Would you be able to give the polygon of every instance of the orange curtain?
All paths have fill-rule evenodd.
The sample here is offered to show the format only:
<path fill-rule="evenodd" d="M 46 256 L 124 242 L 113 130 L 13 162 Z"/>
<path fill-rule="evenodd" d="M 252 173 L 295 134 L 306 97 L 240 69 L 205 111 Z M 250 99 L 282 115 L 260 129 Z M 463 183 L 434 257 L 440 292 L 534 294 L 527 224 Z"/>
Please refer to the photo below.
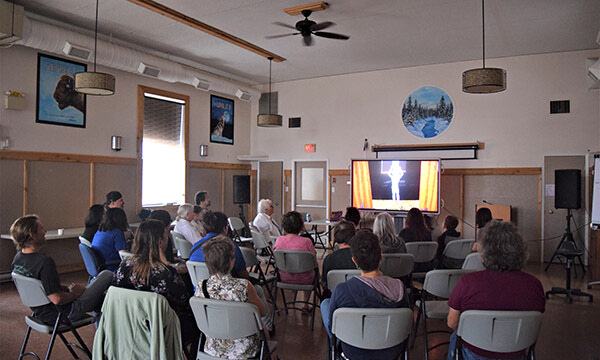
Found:
<path fill-rule="evenodd" d="M 366 161 L 355 161 L 353 164 L 353 177 L 352 181 L 353 191 L 353 206 L 359 208 L 373 208 L 373 203 L 370 176 L 368 162 Z"/>
<path fill-rule="evenodd" d="M 423 161 L 421 164 L 421 169 L 419 203 L 419 208 L 434 212 L 438 211 L 437 207 L 438 203 L 437 201 L 438 197 L 438 161 Z"/>

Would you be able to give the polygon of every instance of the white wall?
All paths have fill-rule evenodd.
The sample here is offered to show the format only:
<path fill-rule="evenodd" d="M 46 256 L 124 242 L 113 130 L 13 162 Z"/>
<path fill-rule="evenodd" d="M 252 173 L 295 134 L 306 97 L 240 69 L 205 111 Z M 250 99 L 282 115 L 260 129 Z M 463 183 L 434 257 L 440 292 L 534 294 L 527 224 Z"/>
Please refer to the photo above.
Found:
<path fill-rule="evenodd" d="M 292 168 L 292 159 L 329 159 L 330 168 L 341 169 L 349 167 L 349 159 L 365 157 L 362 148 L 364 138 L 368 138 L 370 144 L 429 144 L 438 143 L 485 142 L 485 150 L 480 151 L 478 160 L 444 161 L 446 167 L 490 168 L 495 167 L 542 167 L 544 154 L 584 154 L 588 149 L 600 150 L 600 98 L 598 90 L 588 91 L 586 84 L 586 57 L 599 57 L 600 50 L 594 50 L 504 58 L 488 60 L 487 67 L 503 67 L 507 72 L 507 91 L 495 94 L 477 95 L 464 93 L 461 89 L 461 75 L 464 70 L 481 66 L 481 62 L 465 62 L 352 74 L 274 84 L 273 91 L 279 91 L 279 113 L 284 116 L 284 126 L 280 128 L 260 128 L 252 125 L 252 154 L 269 154 L 271 159 L 283 159 L 285 168 Z M 404 100 L 414 90 L 425 85 L 441 87 L 453 99 L 455 112 L 452 124 L 444 133 L 434 139 L 421 139 L 409 133 L 402 124 L 401 111 Z M 571 114 L 549 115 L 549 100 L 571 100 Z M 302 117 L 302 128 L 288 129 L 287 117 Z M 309 154 L 302 152 L 306 143 L 317 143 L 317 153 Z"/>
<path fill-rule="evenodd" d="M 86 129 L 35 123 L 37 67 L 37 50 L 19 46 L 15 46 L 5 49 L 0 49 L 0 90 L 4 99 L 4 92 L 8 90 L 19 91 L 25 94 L 27 103 L 24 111 L 7 110 L 0 106 L 0 137 L 9 136 L 12 144 L 10 150 L 34 151 L 114 156 L 134 158 L 136 154 L 137 108 L 137 85 L 143 85 L 190 96 L 190 135 L 189 140 L 190 161 L 237 162 L 237 154 L 249 154 L 250 144 L 249 134 L 252 104 L 238 100 L 233 96 L 224 96 L 235 100 L 235 116 L 234 145 L 210 143 L 209 138 L 210 108 L 210 93 L 197 90 L 189 85 L 165 82 L 121 71 L 99 67 L 97 71 L 110 73 L 116 76 L 116 94 L 111 96 L 87 96 L 87 106 Z M 122 151 L 116 153 L 110 149 L 110 138 L 113 134 L 123 136 Z M 199 157 L 199 144 L 209 144 L 209 156 L 204 158 Z"/>

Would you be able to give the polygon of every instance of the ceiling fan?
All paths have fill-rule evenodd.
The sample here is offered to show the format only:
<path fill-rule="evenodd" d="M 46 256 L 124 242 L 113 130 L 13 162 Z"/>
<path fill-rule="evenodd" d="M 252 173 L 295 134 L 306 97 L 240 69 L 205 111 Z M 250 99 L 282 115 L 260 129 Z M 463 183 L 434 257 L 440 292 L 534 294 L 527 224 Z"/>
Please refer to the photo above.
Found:
<path fill-rule="evenodd" d="M 307 18 L 312 14 L 311 10 L 302 10 L 302 14 L 306 19 L 299 21 L 293 26 L 279 22 L 275 22 L 274 24 L 299 31 L 298 32 L 278 35 L 265 36 L 267 39 L 271 39 L 295 35 L 302 35 L 304 45 L 309 47 L 312 43 L 312 35 L 331 39 L 348 40 L 350 37 L 346 35 L 321 31 L 334 25 L 334 23 L 329 21 L 317 23 Z"/>

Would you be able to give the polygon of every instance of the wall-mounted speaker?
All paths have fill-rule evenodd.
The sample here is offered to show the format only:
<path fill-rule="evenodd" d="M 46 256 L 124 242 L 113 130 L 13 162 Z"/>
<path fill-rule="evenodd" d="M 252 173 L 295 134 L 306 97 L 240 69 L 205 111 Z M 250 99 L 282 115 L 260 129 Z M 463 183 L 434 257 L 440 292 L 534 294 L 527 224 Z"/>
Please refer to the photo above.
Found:
<path fill-rule="evenodd" d="M 301 118 L 299 117 L 290 117 L 289 120 L 289 128 L 300 128 L 301 126 Z"/>
<path fill-rule="evenodd" d="M 63 53 L 69 56 L 85 60 L 87 61 L 92 53 L 91 49 L 86 48 L 66 41 L 63 49 Z"/>
<path fill-rule="evenodd" d="M 210 89 L 210 85 L 211 85 L 209 81 L 195 77 L 194 76 L 193 83 L 194 87 L 195 87 L 200 90 L 204 91 L 208 91 Z"/>
<path fill-rule="evenodd" d="M 579 209 L 581 206 L 581 170 L 577 169 L 563 169 L 559 170 L 555 170 L 555 208 L 560 209 Z"/>
<path fill-rule="evenodd" d="M 240 99 L 244 101 L 249 101 L 252 99 L 252 95 L 249 93 L 240 89 L 238 89 L 235 95 Z"/>
<path fill-rule="evenodd" d="M 152 77 L 157 78 L 161 70 L 153 66 L 140 62 L 139 66 L 138 67 L 138 72 L 145 75 Z"/>
<path fill-rule="evenodd" d="M 250 175 L 233 175 L 233 196 L 235 204 L 250 204 Z"/>

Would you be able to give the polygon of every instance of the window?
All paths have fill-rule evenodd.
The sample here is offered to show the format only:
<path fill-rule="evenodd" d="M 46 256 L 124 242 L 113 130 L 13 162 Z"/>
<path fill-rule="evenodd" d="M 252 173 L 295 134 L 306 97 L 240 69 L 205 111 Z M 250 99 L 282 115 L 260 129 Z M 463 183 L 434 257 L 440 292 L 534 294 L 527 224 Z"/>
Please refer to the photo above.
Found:
<path fill-rule="evenodd" d="M 186 135 L 187 99 L 168 95 L 177 95 L 159 91 L 149 91 L 144 88 L 143 99 L 143 126 L 141 146 L 142 172 L 142 207 L 159 206 L 169 204 L 180 204 L 185 202 L 186 154 Z"/>

